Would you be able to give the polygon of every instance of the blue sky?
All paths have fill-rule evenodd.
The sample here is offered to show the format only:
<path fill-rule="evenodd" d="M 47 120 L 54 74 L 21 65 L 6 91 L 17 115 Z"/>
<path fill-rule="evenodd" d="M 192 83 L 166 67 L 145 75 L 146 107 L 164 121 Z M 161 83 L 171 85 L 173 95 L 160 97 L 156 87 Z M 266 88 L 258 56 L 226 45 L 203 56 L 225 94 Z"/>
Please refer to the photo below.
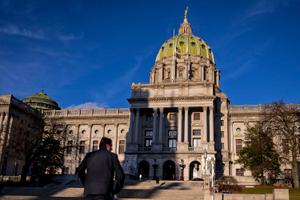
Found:
<path fill-rule="evenodd" d="M 193 33 L 206 41 L 211 47 L 215 55 L 217 66 L 221 71 L 221 87 L 230 99 L 232 104 L 249 104 L 268 103 L 278 100 L 294 103 L 300 103 L 300 94 L 299 90 L 300 82 L 300 50 L 300 0 L 276 0 L 228 1 L 216 0 L 204 1 L 192 0 L 188 1 L 180 0 L 149 0 L 137 1 L 131 0 L 97 0 L 79 1 L 73 0 L 65 1 L 59 0 L 37 1 L 0 0 L 0 95 L 10 93 L 21 99 L 43 89 L 50 96 L 57 100 L 61 107 L 72 107 L 83 104 L 88 106 L 109 107 L 128 107 L 127 99 L 130 95 L 130 87 L 132 82 L 148 83 L 149 79 L 149 73 L 154 63 L 157 52 L 163 42 L 172 36 L 173 29 L 178 30 L 179 25 L 182 21 L 185 6 L 189 6 L 189 20 L 193 29 Z"/>

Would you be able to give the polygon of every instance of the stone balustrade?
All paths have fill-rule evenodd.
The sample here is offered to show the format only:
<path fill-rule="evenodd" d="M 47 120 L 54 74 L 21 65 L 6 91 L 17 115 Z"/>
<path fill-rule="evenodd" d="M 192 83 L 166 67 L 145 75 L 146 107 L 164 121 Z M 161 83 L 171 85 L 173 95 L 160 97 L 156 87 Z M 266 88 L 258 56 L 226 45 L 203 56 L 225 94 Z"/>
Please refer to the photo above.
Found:
<path fill-rule="evenodd" d="M 89 116 L 116 115 L 129 115 L 129 109 L 127 108 L 98 108 L 94 109 L 71 109 L 57 110 L 53 110 L 43 111 L 43 114 L 48 117 L 55 117 L 74 116 Z"/>

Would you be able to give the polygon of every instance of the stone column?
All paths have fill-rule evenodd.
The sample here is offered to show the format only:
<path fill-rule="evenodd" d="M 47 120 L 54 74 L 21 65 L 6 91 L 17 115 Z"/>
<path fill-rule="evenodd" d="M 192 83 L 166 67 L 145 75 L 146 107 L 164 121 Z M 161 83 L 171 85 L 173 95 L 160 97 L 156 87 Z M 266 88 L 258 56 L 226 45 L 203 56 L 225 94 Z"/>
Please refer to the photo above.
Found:
<path fill-rule="evenodd" d="M 1 134 L 3 125 L 4 116 L 4 113 L 1 113 L 0 116 L 0 136 L 1 138 Z"/>
<path fill-rule="evenodd" d="M 202 64 L 202 81 L 204 81 L 205 72 L 205 68 Z"/>
<path fill-rule="evenodd" d="M 208 121 L 207 116 L 207 107 L 203 107 L 204 115 L 204 121 L 203 119 L 204 123 L 204 127 L 203 140 L 205 142 L 207 142 L 208 130 L 207 125 Z"/>
<path fill-rule="evenodd" d="M 178 139 L 177 137 L 178 142 L 177 140 L 178 143 L 182 143 L 182 107 L 179 107 L 178 110 L 178 114 L 177 118 L 178 116 L 177 123 L 177 130 L 178 128 L 177 133 Z"/>
<path fill-rule="evenodd" d="M 93 125 L 89 125 L 90 134 L 89 139 L 89 150 L 87 151 L 91 152 L 92 150 L 93 141 L 92 140 L 92 129 Z"/>
<path fill-rule="evenodd" d="M 210 115 L 210 121 L 209 119 L 210 123 L 210 142 L 214 142 L 214 114 L 213 107 L 209 107 L 210 113 L 209 111 Z"/>
<path fill-rule="evenodd" d="M 185 107 L 184 109 L 185 115 L 185 117 L 184 121 L 185 119 L 184 130 L 184 143 L 188 143 L 188 129 L 189 131 L 188 122 L 189 122 L 188 117 L 189 119 L 188 111 L 188 107 Z"/>
<path fill-rule="evenodd" d="M 155 144 L 156 144 L 157 140 L 157 108 L 154 108 L 153 117 L 153 138 L 152 143 Z"/>
<path fill-rule="evenodd" d="M 133 142 L 134 134 L 134 129 L 133 131 L 134 127 L 134 116 L 133 109 L 130 109 L 130 119 L 129 130 L 126 140 L 127 138 L 127 143 L 130 144 Z"/>
<path fill-rule="evenodd" d="M 134 143 L 137 144 L 138 142 L 139 128 L 139 124 L 140 110 L 138 107 L 136 110 L 135 124 Z"/>
<path fill-rule="evenodd" d="M 118 146 L 118 132 L 119 124 L 116 124 L 115 127 L 115 133 L 114 144 L 113 148 L 115 149 L 115 153 L 117 154 Z"/>
<path fill-rule="evenodd" d="M 159 115 L 159 136 L 158 141 L 159 139 L 158 143 L 161 144 L 162 144 L 163 138 L 162 139 L 163 133 L 163 124 L 164 114 L 163 112 L 164 108 L 159 108 L 159 112 L 160 110 Z"/>

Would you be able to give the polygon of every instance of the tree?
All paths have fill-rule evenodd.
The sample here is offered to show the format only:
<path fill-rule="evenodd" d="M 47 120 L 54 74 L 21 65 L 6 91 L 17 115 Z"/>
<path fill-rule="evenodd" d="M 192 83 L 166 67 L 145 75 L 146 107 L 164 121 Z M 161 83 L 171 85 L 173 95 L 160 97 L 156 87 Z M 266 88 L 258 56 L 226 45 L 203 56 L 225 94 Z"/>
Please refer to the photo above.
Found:
<path fill-rule="evenodd" d="M 266 127 L 264 122 L 258 122 L 253 126 L 248 126 L 245 133 L 245 146 L 240 150 L 239 154 L 239 158 L 236 163 L 240 163 L 243 167 L 243 168 L 251 170 L 253 177 L 257 180 L 261 182 L 261 184 L 265 184 L 265 174 L 268 173 L 278 174 L 280 172 L 279 155 L 275 149 L 275 147 L 271 131 Z"/>
<path fill-rule="evenodd" d="M 282 102 L 276 102 L 272 104 L 265 107 L 265 119 L 268 124 L 268 126 L 274 134 L 277 147 L 283 163 L 286 163 L 290 165 L 292 169 L 292 173 L 293 187 L 299 188 L 299 179 L 297 163 L 297 156 L 299 152 L 299 148 L 300 136 L 299 132 L 300 122 L 300 107 L 296 105 L 289 105 Z"/>
<path fill-rule="evenodd" d="M 40 176 L 46 173 L 52 173 L 63 166 L 64 160 L 64 156 L 66 136 L 66 126 L 62 125 L 63 124 L 58 125 L 48 119 L 42 119 L 40 126 L 40 131 L 38 134 L 32 135 L 29 134 L 22 142 L 22 152 L 24 159 L 24 165 L 22 169 L 21 182 L 26 182 L 26 177 L 28 173 L 30 168 L 32 167 L 34 171 L 36 176 Z"/>

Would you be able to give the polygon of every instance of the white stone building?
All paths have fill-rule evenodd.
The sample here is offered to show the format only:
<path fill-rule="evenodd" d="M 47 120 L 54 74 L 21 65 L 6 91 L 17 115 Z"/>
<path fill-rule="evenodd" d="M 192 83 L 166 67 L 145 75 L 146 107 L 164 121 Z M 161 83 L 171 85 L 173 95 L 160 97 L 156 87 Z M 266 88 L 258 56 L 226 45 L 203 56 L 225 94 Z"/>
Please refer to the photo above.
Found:
<path fill-rule="evenodd" d="M 153 67 L 150 72 L 150 79 L 148 84 L 132 84 L 131 91 L 131 96 L 128 100 L 131 108 L 111 109 L 74 109 L 52 110 L 48 109 L 59 106 L 52 100 L 47 99 L 45 110 L 38 100 L 26 99 L 26 103 L 43 111 L 46 118 L 62 126 L 64 131 L 70 136 L 64 141 L 67 146 L 76 144 L 79 148 L 75 150 L 70 149 L 66 151 L 64 174 L 75 174 L 76 168 L 87 152 L 97 149 L 101 138 L 105 136 L 111 138 L 113 142 L 113 151 L 118 154 L 120 159 L 127 174 L 137 176 L 141 174 L 145 178 L 151 178 L 157 175 L 160 179 L 181 180 L 179 179 L 190 180 L 196 178 L 207 179 L 213 175 L 220 176 L 224 175 L 233 176 L 241 183 L 254 183 L 250 172 L 242 169 L 235 161 L 238 157 L 238 151 L 242 148 L 246 126 L 258 121 L 262 111 L 262 105 L 231 105 L 227 96 L 222 92 L 220 82 L 220 72 L 216 65 L 212 51 L 207 43 L 193 34 L 191 26 L 188 21 L 186 12 L 179 29 L 178 34 L 164 42 L 160 48 Z M 13 134 L 13 129 L 8 129 L 8 119 L 2 120 L 9 112 L 3 109 L 3 101 L 0 101 L 1 125 L 0 134 Z M 7 97 L 1 96 L 0 100 Z M 2 161 L 1 166 L 5 165 Z"/>

